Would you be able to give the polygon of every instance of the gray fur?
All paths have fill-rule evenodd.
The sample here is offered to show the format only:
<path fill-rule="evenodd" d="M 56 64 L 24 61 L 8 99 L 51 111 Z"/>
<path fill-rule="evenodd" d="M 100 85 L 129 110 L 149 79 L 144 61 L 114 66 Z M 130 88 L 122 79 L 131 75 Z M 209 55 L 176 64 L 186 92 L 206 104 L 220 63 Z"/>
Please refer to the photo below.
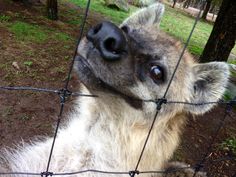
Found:
<path fill-rule="evenodd" d="M 156 25 L 159 25 L 163 10 L 163 5 L 157 4 L 139 11 L 124 21 L 121 27 L 126 26 L 131 30 L 124 32 L 130 49 L 118 62 L 108 62 L 103 59 L 97 49 L 85 37 L 78 48 L 79 56 L 75 68 L 82 83 L 81 92 L 99 95 L 99 98 L 79 98 L 66 126 L 60 128 L 53 153 L 50 171 L 57 172 L 70 172 L 88 169 L 96 169 L 112 171 L 128 171 L 134 168 L 156 111 L 156 104 L 143 102 L 137 107 L 126 100 L 131 98 L 148 99 L 157 99 L 162 97 L 175 67 L 181 51 L 181 46 L 177 41 L 159 30 Z M 229 74 L 228 64 L 215 62 L 206 64 L 198 64 L 194 61 L 192 56 L 186 53 L 183 58 L 166 97 L 169 101 L 184 101 L 195 102 L 216 101 L 220 99 L 226 87 Z M 166 162 L 170 159 L 180 140 L 181 133 L 187 118 L 184 113 L 202 114 L 211 109 L 215 105 L 205 105 L 198 107 L 188 106 L 179 104 L 163 105 L 159 113 L 139 168 L 140 171 L 149 170 L 164 170 Z M 50 136 L 43 141 L 36 141 L 30 144 L 24 144 L 15 149 L 2 152 L 3 165 L 6 171 L 15 171 L 38 172 L 45 170 L 47 160 L 52 140 Z M 162 67 L 164 78 L 155 82 L 150 76 L 150 68 L 153 64 Z M 81 176 L 92 177 L 99 176 L 93 173 L 87 173 Z M 145 177 L 152 177 L 156 175 L 146 174 Z M 107 173 L 102 177 L 111 177 Z M 189 174 L 189 169 L 182 173 Z M 181 163 L 173 166 L 182 166 Z M 79 174 L 72 177 L 79 177 Z"/>
<path fill-rule="evenodd" d="M 135 13 L 125 20 L 121 26 L 128 25 L 131 27 L 139 27 L 143 26 L 143 27 L 148 25 L 149 26 L 154 24 L 158 26 L 159 26 L 160 22 L 164 12 L 164 5 L 160 3 L 156 3 L 154 4 L 149 6 Z"/>

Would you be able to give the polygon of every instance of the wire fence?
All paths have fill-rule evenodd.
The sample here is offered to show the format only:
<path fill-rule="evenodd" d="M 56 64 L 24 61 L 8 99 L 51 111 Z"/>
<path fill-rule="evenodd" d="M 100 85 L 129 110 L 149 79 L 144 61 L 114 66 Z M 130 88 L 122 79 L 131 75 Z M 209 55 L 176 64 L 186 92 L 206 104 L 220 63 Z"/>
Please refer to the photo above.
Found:
<path fill-rule="evenodd" d="M 0 176 L 14 175 L 39 176 L 43 177 L 56 176 L 64 176 L 77 175 L 87 173 L 109 174 L 112 175 L 129 175 L 130 177 L 134 177 L 140 174 L 168 174 L 187 169 L 194 169 L 193 177 L 195 177 L 199 171 L 203 168 L 209 155 L 212 151 L 213 145 L 220 131 L 224 125 L 225 121 L 228 117 L 234 119 L 235 119 L 231 114 L 233 106 L 236 105 L 236 96 L 234 99 L 227 101 L 222 100 L 197 103 L 187 102 L 183 102 L 171 100 L 167 100 L 166 96 L 170 87 L 176 72 L 186 49 L 188 45 L 197 23 L 199 21 L 201 13 L 205 6 L 205 0 L 201 1 L 201 8 L 196 18 L 189 36 L 186 42 L 180 55 L 177 63 L 173 73 L 162 98 L 158 99 L 152 99 L 148 100 L 133 98 L 129 98 L 136 100 L 144 102 L 151 102 L 156 104 L 156 112 L 147 135 L 143 146 L 135 167 L 134 170 L 126 171 L 106 171 L 94 169 L 80 170 L 82 171 L 66 172 L 62 173 L 52 172 L 49 171 L 50 166 L 56 139 L 61 120 L 62 115 L 64 111 L 64 106 L 66 102 L 66 98 L 72 96 L 87 97 L 91 97 L 95 98 L 100 96 L 94 95 L 86 94 L 78 92 L 71 92 L 68 88 L 70 78 L 77 53 L 77 46 L 79 45 L 82 38 L 86 20 L 87 18 L 91 0 L 88 0 L 84 16 L 80 30 L 80 32 L 74 53 L 73 59 L 71 63 L 66 81 L 64 88 L 60 89 L 37 88 L 33 87 L 17 86 L 19 87 L 0 86 L 0 90 L 17 91 L 27 91 L 44 92 L 58 94 L 60 98 L 60 109 L 55 130 L 54 135 L 49 154 L 47 163 L 46 170 L 40 173 L 20 172 L 0 172 Z M 226 105 L 225 107 L 224 114 L 216 130 L 212 139 L 209 144 L 207 149 L 205 153 L 199 162 L 195 165 L 172 169 L 165 170 L 161 171 L 139 171 L 139 165 L 142 160 L 143 154 L 156 121 L 158 113 L 161 109 L 163 104 L 181 104 L 195 106 L 200 106 L 204 105 L 213 104 Z M 236 161 L 235 157 L 222 157 L 224 158 L 214 159 L 213 163 L 217 163 L 223 161 Z M 236 176 L 236 173 L 233 175 Z"/>

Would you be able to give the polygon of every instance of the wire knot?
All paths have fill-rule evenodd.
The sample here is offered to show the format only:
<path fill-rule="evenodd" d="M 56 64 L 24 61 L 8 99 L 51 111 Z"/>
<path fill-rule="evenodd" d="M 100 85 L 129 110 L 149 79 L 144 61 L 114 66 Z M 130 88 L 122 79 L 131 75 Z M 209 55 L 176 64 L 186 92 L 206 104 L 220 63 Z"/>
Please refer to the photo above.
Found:
<path fill-rule="evenodd" d="M 156 110 L 157 108 L 158 112 L 161 108 L 162 106 L 162 104 L 166 104 L 167 103 L 167 99 L 165 98 L 159 98 L 161 99 L 157 99 L 155 102 L 157 106 Z"/>
<path fill-rule="evenodd" d="M 62 104 L 64 104 L 68 97 L 72 95 L 72 92 L 67 89 L 63 88 L 64 89 L 59 90 L 58 94 L 60 98 Z"/>
<path fill-rule="evenodd" d="M 236 106 L 236 95 L 234 98 L 227 103 L 227 108 L 226 109 L 228 110 L 226 110 L 228 113 L 232 111 L 233 106 Z"/>
<path fill-rule="evenodd" d="M 196 164 L 195 168 L 195 172 L 199 172 L 204 166 L 203 164 L 199 163 L 200 164 Z"/>
<path fill-rule="evenodd" d="M 137 170 L 133 171 L 129 171 L 129 173 L 130 177 L 134 177 L 137 173 L 138 176 L 140 172 Z"/>
<path fill-rule="evenodd" d="M 41 177 L 44 177 L 53 176 L 53 172 L 41 172 Z"/>
<path fill-rule="evenodd" d="M 236 105 L 236 95 L 229 103 L 229 105 L 233 106 Z"/>

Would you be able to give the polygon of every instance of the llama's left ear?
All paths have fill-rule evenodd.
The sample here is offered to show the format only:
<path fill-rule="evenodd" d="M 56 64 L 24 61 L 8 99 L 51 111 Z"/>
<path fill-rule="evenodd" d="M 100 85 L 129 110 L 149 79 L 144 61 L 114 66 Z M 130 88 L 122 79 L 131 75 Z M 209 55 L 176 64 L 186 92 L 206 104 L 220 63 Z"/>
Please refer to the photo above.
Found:
<path fill-rule="evenodd" d="M 128 26 L 132 28 L 133 27 L 137 27 L 155 25 L 159 26 L 160 22 L 164 12 L 164 5 L 159 3 L 155 3 L 155 4 L 149 6 L 140 10 L 139 10 L 125 20 L 124 21 L 121 25 L 122 26 Z"/>
<path fill-rule="evenodd" d="M 228 82 L 229 72 L 229 65 L 223 62 L 212 62 L 210 63 L 201 64 L 197 64 L 192 68 L 194 80 L 193 81 L 191 88 L 191 96 L 189 102 L 196 103 L 213 102 L 217 102 L 223 95 Z M 189 105 L 185 105 L 185 109 L 187 112 L 191 112 L 193 114 L 202 114 L 210 110 L 214 105 L 215 104 L 202 104 L 204 105 L 195 106 Z"/>

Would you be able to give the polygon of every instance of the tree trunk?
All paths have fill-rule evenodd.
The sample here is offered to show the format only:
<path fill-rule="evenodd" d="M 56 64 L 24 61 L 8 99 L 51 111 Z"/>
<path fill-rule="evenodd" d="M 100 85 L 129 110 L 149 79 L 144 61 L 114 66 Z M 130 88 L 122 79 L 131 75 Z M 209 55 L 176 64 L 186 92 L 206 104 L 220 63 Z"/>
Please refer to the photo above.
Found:
<path fill-rule="evenodd" d="M 187 6 L 187 8 L 191 7 L 192 5 L 193 0 L 189 0 L 189 2 Z"/>
<path fill-rule="evenodd" d="M 206 19 L 205 20 L 207 19 L 207 15 L 210 9 L 211 5 L 211 0 L 207 0 L 206 3 L 206 4 L 205 8 L 203 12 L 202 19 Z"/>
<path fill-rule="evenodd" d="M 235 44 L 236 36 L 236 1 L 234 0 L 223 0 L 216 20 L 212 31 L 204 50 L 200 58 L 201 63 L 202 62 L 217 61 L 227 61 L 228 58 L 231 51 Z"/>
<path fill-rule="evenodd" d="M 183 7 L 186 8 L 188 8 L 189 7 L 192 0 L 186 0 L 184 3 Z"/>
<path fill-rule="evenodd" d="M 57 20 L 58 18 L 58 7 L 57 0 L 47 0 L 47 15 L 49 19 L 53 20 Z"/>
<path fill-rule="evenodd" d="M 210 13 L 214 13 L 214 10 L 216 5 L 214 4 L 213 4 L 210 9 L 209 11 Z"/>
<path fill-rule="evenodd" d="M 200 3 L 196 0 L 194 0 L 192 4 L 192 7 L 197 8 L 198 8 L 198 4 Z"/>
<path fill-rule="evenodd" d="M 172 8 L 174 8 L 176 4 L 177 0 L 173 0 L 173 3 Z"/>
<path fill-rule="evenodd" d="M 15 2 L 22 2 L 24 5 L 29 6 L 32 4 L 27 0 L 12 0 Z"/>

